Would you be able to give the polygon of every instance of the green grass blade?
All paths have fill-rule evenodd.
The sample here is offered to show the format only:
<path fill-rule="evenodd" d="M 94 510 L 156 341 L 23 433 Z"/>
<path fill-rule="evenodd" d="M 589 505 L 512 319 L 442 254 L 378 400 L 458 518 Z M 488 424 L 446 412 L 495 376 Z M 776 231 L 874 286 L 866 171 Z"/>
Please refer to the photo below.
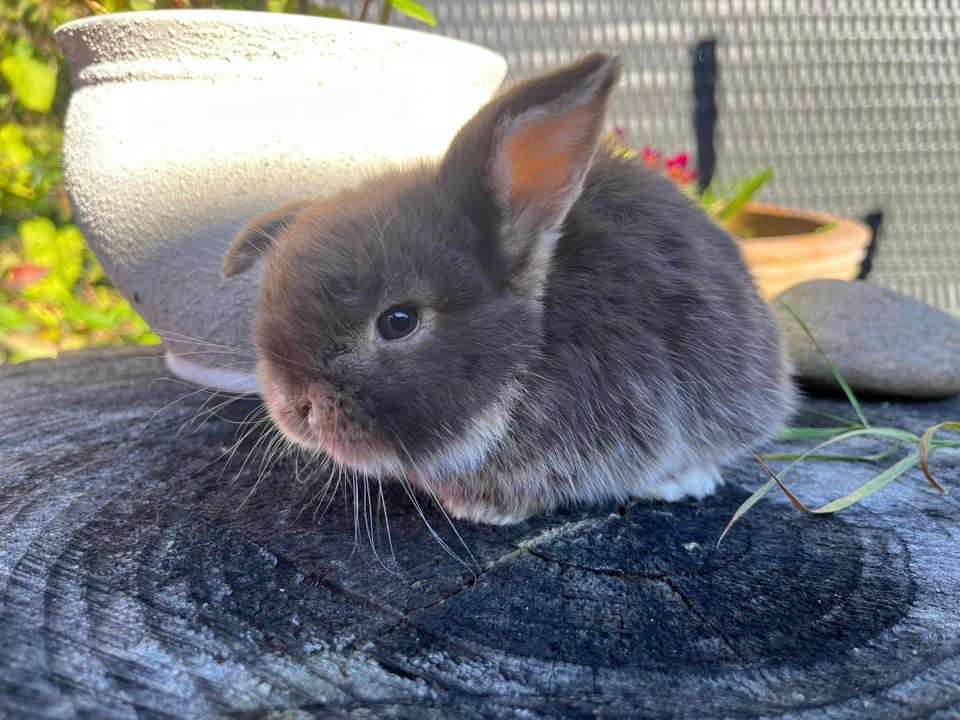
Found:
<path fill-rule="evenodd" d="M 717 547 L 721 544 L 723 540 L 735 523 L 774 487 L 779 487 L 797 508 L 804 512 L 811 512 L 789 489 L 782 481 L 781 476 L 791 468 L 795 462 L 789 466 L 778 475 L 765 461 L 761 456 L 747 448 L 750 454 L 767 472 L 772 478 L 749 497 L 740 505 L 726 525 L 718 540 Z"/>
<path fill-rule="evenodd" d="M 813 408 L 801 407 L 797 412 L 816 416 L 846 425 L 851 426 L 859 424 L 847 418 Z"/>
<path fill-rule="evenodd" d="M 814 345 L 827 364 L 832 373 L 837 380 L 863 426 L 869 427 L 871 425 L 867 420 L 859 402 L 846 380 L 815 338 L 809 328 L 788 304 L 778 297 L 776 300 L 796 321 Z"/>
<path fill-rule="evenodd" d="M 844 439 L 863 436 L 872 436 L 888 438 L 901 442 L 912 444 L 918 443 L 920 439 L 916 434 L 896 428 L 870 426 L 865 428 L 850 431 L 844 434 Z"/>
<path fill-rule="evenodd" d="M 796 440 L 816 439 L 840 434 L 853 429 L 863 429 L 865 426 L 854 424 L 841 427 L 817 428 L 788 428 L 776 434 L 774 439 L 787 441 Z"/>
<path fill-rule="evenodd" d="M 825 514 L 834 513 L 859 502 L 882 489 L 891 482 L 918 464 L 919 458 L 919 452 L 915 451 L 906 456 L 892 466 L 875 476 L 870 480 L 859 487 L 850 494 L 811 511 L 816 514 Z"/>
<path fill-rule="evenodd" d="M 787 466 L 779 472 L 779 476 L 783 477 L 798 463 L 820 453 L 818 452 L 828 446 L 859 437 L 870 436 L 888 437 L 900 443 L 906 442 L 912 445 L 920 440 L 911 433 L 891 428 L 881 428 L 867 427 L 847 431 L 824 440 L 800 455 Z"/>
<path fill-rule="evenodd" d="M 724 528 L 717 543 L 718 548 L 735 523 L 771 490 L 777 486 L 776 480 L 771 479 L 760 488 L 752 494 L 740 505 Z"/>
<path fill-rule="evenodd" d="M 942 493 L 947 494 L 946 490 L 934 477 L 929 467 L 928 460 L 929 454 L 932 449 L 933 439 L 936 433 L 944 429 L 960 432 L 960 422 L 947 421 L 939 424 L 927 429 L 924 433 L 919 442 L 919 464 L 925 476 L 932 486 Z M 952 442 L 947 446 L 953 446 Z"/>
<path fill-rule="evenodd" d="M 893 447 L 875 454 L 876 459 L 881 459 L 896 451 L 904 442 L 912 444 L 920 441 L 913 433 L 892 428 L 859 427 L 830 437 L 803 453 L 797 456 L 784 468 L 778 473 L 774 473 L 761 458 L 750 451 L 764 466 L 772 476 L 770 480 L 752 494 L 740 505 L 723 530 L 717 543 L 718 547 L 736 522 L 773 488 L 780 486 L 795 505 L 802 506 L 786 488 L 781 479 L 794 467 L 803 461 L 819 455 L 818 451 L 827 446 L 859 437 L 872 436 L 888 437 L 897 441 Z M 912 453 L 918 457 L 912 463 L 918 462 L 920 453 Z M 821 508 L 811 512 L 828 512 Z"/>
<path fill-rule="evenodd" d="M 822 454 L 807 454 L 802 456 L 807 460 L 818 461 L 859 462 L 877 462 L 887 458 L 894 454 L 902 447 L 903 443 L 899 441 L 890 447 L 874 454 L 864 455 Z M 801 454 L 791 454 L 787 453 L 781 454 L 768 454 L 766 453 L 761 456 L 766 460 L 790 461 L 799 459 Z"/>

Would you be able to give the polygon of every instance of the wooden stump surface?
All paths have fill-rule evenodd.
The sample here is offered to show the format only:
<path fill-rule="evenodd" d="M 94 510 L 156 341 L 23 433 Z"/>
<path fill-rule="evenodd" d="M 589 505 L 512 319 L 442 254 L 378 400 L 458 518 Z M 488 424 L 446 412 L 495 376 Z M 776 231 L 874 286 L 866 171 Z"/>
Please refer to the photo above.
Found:
<path fill-rule="evenodd" d="M 767 477 L 747 456 L 725 473 L 728 484 L 710 499 L 670 504 L 646 502 L 577 509 L 506 528 L 449 522 L 426 498 L 409 499 L 396 485 L 320 498 L 326 476 L 290 457 L 274 461 L 255 430 L 231 452 L 258 402 L 237 400 L 210 414 L 223 401 L 172 380 L 155 350 L 132 349 L 90 352 L 0 369 L 0 714 L 12 718 L 591 717 L 614 718 L 955 718 L 960 716 L 960 511 L 956 495 L 940 496 L 915 471 L 861 506 L 828 518 L 799 514 L 778 491 L 757 505 L 719 547 L 716 540 L 735 509 Z M 809 464 L 791 474 L 793 488 L 813 502 L 839 496 L 877 471 L 879 465 Z M 864 403 L 871 422 L 919 431 L 939 421 L 960 419 L 960 399 L 934 403 Z M 937 474 L 949 487 L 960 488 L 960 456 L 946 451 L 932 457 Z M 850 416 L 843 400 L 818 398 L 806 406 Z"/>

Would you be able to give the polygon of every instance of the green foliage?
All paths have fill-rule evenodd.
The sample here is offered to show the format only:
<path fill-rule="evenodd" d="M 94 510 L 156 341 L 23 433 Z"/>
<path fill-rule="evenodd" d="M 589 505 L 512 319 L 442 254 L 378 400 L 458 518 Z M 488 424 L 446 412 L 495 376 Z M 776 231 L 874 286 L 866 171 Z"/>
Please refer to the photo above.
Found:
<path fill-rule="evenodd" d="M 18 37 L 9 45 L 0 63 L 0 74 L 9 86 L 14 96 L 25 109 L 40 113 L 47 113 L 51 111 L 56 92 L 57 69 L 55 63 L 38 59 L 36 49 L 28 37 Z"/>
<path fill-rule="evenodd" d="M 389 4 L 397 11 L 413 19 L 433 27 L 437 25 L 437 21 L 434 15 L 423 6 L 412 0 L 389 0 Z"/>
<path fill-rule="evenodd" d="M 102 269 L 93 256 L 76 226 L 69 223 L 58 226 L 47 217 L 35 217 L 18 223 L 17 230 L 18 243 L 0 248 L 0 343 L 0 359 L 14 362 L 42 357 L 56 357 L 60 351 L 109 344 L 159 341 L 119 293 L 105 282 Z"/>
<path fill-rule="evenodd" d="M 728 225 L 733 219 L 764 185 L 773 178 L 773 168 L 767 168 L 744 179 L 735 181 L 725 186 L 721 187 L 713 183 L 697 197 L 701 205 L 710 217 L 722 225 Z"/>
<path fill-rule="evenodd" d="M 88 13 L 83 7 L 58 0 L 20 0 L 0 11 L 0 244 L 0 362 L 16 362 L 42 357 L 54 357 L 61 351 L 100 345 L 159 341 L 121 295 L 108 282 L 77 227 L 72 222 L 72 213 L 63 185 L 61 145 L 62 123 L 68 92 L 67 71 L 51 34 L 57 25 Z"/>
<path fill-rule="evenodd" d="M 12 236 L 19 221 L 37 215 L 48 217 L 59 223 L 67 222 L 70 217 L 70 208 L 62 187 L 61 155 L 60 151 L 61 135 L 60 130 L 39 125 L 25 126 L 16 123 L 0 124 L 0 245 Z"/>

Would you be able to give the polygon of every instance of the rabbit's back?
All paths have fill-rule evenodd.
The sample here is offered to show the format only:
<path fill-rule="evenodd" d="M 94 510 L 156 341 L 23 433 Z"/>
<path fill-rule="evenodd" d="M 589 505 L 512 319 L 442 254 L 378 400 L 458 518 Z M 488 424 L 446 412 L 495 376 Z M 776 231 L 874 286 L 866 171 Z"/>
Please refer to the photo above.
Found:
<path fill-rule="evenodd" d="M 562 231 L 546 282 L 541 349 L 524 380 L 511 436 L 493 467 L 521 466 L 520 457 L 537 457 L 538 467 L 523 473 L 522 485 L 538 474 L 553 478 L 555 488 L 568 487 L 571 496 L 638 495 L 661 497 L 660 484 L 681 473 L 703 467 L 709 472 L 743 445 L 783 425 L 793 406 L 793 393 L 771 315 L 756 290 L 734 241 L 667 179 L 634 162 L 616 158 L 601 150 Z M 517 495 L 534 495 L 525 487 Z"/>

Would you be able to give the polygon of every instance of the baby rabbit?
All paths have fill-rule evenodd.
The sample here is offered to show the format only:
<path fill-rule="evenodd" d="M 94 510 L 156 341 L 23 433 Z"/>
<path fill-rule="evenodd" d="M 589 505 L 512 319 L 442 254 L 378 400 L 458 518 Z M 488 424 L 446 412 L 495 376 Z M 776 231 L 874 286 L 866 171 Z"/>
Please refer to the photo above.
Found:
<path fill-rule="evenodd" d="M 272 418 L 287 437 L 365 475 L 396 477 L 435 496 L 456 517 L 486 523 L 512 523 L 563 505 L 643 498 L 703 497 L 721 481 L 717 467 L 740 448 L 782 427 L 793 406 L 793 392 L 773 321 L 757 292 L 733 240 L 667 179 L 601 143 L 606 104 L 621 70 L 618 58 L 595 53 L 565 68 L 517 85 L 482 108 L 459 132 L 441 161 L 372 178 L 331 199 L 301 202 L 259 217 L 236 238 L 225 260 L 224 275 L 239 273 L 265 254 L 267 266 L 255 328 L 262 393 Z"/>

